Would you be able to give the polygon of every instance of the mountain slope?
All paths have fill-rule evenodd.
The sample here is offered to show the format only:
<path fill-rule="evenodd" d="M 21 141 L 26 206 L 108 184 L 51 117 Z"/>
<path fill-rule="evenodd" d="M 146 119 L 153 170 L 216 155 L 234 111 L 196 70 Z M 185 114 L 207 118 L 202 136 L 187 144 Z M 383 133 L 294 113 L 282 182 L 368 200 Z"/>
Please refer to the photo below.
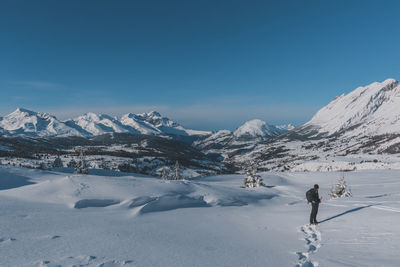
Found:
<path fill-rule="evenodd" d="M 235 139 L 240 140 L 244 140 L 254 139 L 261 140 L 270 138 L 278 135 L 284 131 L 281 130 L 275 127 L 270 125 L 265 122 L 258 119 L 254 119 L 246 122 L 241 126 L 234 131 L 233 135 Z"/>
<path fill-rule="evenodd" d="M 258 162 L 262 170 L 299 170 L 318 171 L 367 169 L 372 168 L 396 168 L 398 160 L 396 156 L 400 151 L 400 85 L 395 79 L 388 79 L 382 82 L 376 82 L 366 86 L 357 88 L 348 94 L 336 98 L 326 106 L 319 110 L 311 120 L 305 124 L 279 136 L 270 142 L 257 144 L 251 151 L 234 155 L 229 159 L 237 165 L 250 160 Z"/>
<path fill-rule="evenodd" d="M 360 87 L 348 94 L 339 96 L 326 106 L 319 110 L 311 120 L 304 125 L 316 128 L 319 133 L 325 133 L 329 135 L 336 133 L 346 133 L 346 135 L 351 135 L 356 136 L 360 134 L 369 135 L 375 135 L 400 133 L 400 87 L 397 81 L 393 79 L 388 79 L 383 82 L 376 82 L 364 87 Z"/>
<path fill-rule="evenodd" d="M 118 120 L 107 115 L 102 114 L 98 115 L 94 113 L 88 113 L 73 120 L 75 124 L 79 126 L 84 130 L 94 136 L 109 133 L 133 133 L 135 134 L 140 133 L 134 129 L 125 126 Z"/>
<path fill-rule="evenodd" d="M 10 134 L 26 135 L 43 136 L 82 136 L 82 133 L 76 129 L 75 129 L 60 121 L 55 117 L 46 113 L 40 113 L 32 111 L 26 109 L 18 108 L 13 112 L 1 118 L 0 123 L 0 127 L 7 131 L 9 135 Z"/>
<path fill-rule="evenodd" d="M 138 132 L 142 134 L 153 134 L 155 135 L 162 134 L 162 131 L 156 128 L 154 124 L 153 126 L 150 122 L 146 121 L 145 116 L 133 114 L 134 113 L 130 113 L 123 115 L 120 121 L 123 125 L 128 126 L 134 129 Z"/>
<path fill-rule="evenodd" d="M 124 115 L 120 120 L 122 124 L 129 126 L 144 134 L 164 134 L 169 135 L 192 136 L 208 135 L 212 132 L 194 130 L 186 129 L 184 127 L 168 118 L 161 116 L 161 114 L 155 111 L 147 113 L 135 114 L 129 113 Z"/>
<path fill-rule="evenodd" d="M 227 158 L 234 154 L 247 152 L 253 150 L 257 143 L 268 140 L 278 136 L 287 131 L 284 129 L 278 129 L 278 128 L 258 119 L 254 119 L 246 122 L 241 126 L 239 127 L 233 132 L 226 130 L 222 130 L 212 134 L 212 135 L 201 138 L 193 143 L 194 146 L 207 153 L 215 153 L 220 154 Z"/>

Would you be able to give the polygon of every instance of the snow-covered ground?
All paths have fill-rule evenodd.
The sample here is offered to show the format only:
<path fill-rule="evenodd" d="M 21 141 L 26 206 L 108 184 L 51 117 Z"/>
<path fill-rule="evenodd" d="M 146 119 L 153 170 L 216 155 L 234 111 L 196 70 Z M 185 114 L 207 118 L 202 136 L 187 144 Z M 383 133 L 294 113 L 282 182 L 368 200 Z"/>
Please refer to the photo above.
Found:
<path fill-rule="evenodd" d="M 399 266 L 400 244 L 400 183 L 398 170 L 357 171 L 345 173 L 345 178 L 353 193 L 353 197 L 328 200 L 329 188 L 339 179 L 340 174 L 336 172 L 262 173 L 266 186 L 254 189 L 242 189 L 243 175 L 224 175 L 180 181 L 166 181 L 146 176 L 118 176 L 80 175 L 2 166 L 0 170 L 0 266 L 297 266 Z M 305 200 L 305 192 L 315 183 L 320 183 L 320 195 L 324 198 L 318 216 L 320 226 L 312 227 L 307 226 L 310 209 Z"/>

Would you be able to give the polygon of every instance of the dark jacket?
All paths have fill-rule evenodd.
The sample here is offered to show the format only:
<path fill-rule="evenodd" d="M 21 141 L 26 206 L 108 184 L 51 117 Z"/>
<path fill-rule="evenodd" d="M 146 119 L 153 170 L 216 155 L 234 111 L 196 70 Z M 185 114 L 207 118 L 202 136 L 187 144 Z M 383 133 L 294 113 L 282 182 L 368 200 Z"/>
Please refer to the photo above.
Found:
<path fill-rule="evenodd" d="M 311 199 L 311 203 L 315 204 L 319 204 L 321 201 L 318 193 L 316 189 L 315 191 L 314 187 L 312 190 Z"/>

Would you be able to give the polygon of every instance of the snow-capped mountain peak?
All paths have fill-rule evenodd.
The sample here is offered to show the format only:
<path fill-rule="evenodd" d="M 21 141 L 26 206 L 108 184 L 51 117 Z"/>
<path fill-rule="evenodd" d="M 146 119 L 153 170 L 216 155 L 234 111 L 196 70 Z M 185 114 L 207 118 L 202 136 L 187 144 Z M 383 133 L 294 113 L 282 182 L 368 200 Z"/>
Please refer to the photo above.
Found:
<path fill-rule="evenodd" d="M 124 126 L 120 121 L 107 115 L 101 114 L 100 115 L 93 113 L 87 113 L 75 119 L 74 118 L 74 122 L 83 129 L 89 133 L 93 135 L 99 135 L 109 133 L 137 133 L 137 132 Z"/>
<path fill-rule="evenodd" d="M 32 111 L 27 109 L 21 108 L 17 108 L 15 111 L 3 117 L 0 121 L 0 127 L 12 134 L 24 134 L 42 136 L 67 136 L 72 135 L 81 136 L 81 133 L 60 121 L 55 117 L 49 114 L 45 113 L 40 113 Z"/>
<path fill-rule="evenodd" d="M 205 131 L 198 131 L 194 130 L 186 129 L 182 126 L 166 117 L 163 117 L 159 112 L 155 111 L 150 111 L 152 112 L 137 114 L 129 113 L 122 116 L 121 121 L 122 124 L 132 127 L 142 133 L 147 134 L 160 134 L 179 135 L 183 136 L 202 135 L 208 135 L 212 133 Z"/>
<path fill-rule="evenodd" d="M 313 118 L 305 125 L 314 127 L 321 133 L 333 134 L 337 132 L 348 132 L 351 128 L 351 133 L 347 134 L 357 135 L 362 134 L 375 135 L 400 132 L 400 108 L 400 87 L 398 82 L 394 79 L 388 79 L 382 82 L 375 82 L 364 87 L 359 87 L 346 95 L 342 95 L 336 98 L 330 103 L 317 112 Z"/>
<path fill-rule="evenodd" d="M 144 115 L 147 113 L 141 114 L 137 114 L 129 113 L 124 115 L 123 115 L 120 121 L 123 125 L 130 127 L 138 132 L 142 134 L 162 134 L 162 132 L 153 125 L 145 120 L 146 116 Z"/>
<path fill-rule="evenodd" d="M 170 119 L 162 116 L 159 112 L 155 111 L 139 114 L 129 113 L 124 115 L 120 118 L 113 117 L 103 114 L 98 114 L 90 112 L 70 120 L 60 121 L 56 117 L 46 113 L 41 113 L 22 108 L 18 108 L 13 112 L 3 117 L 0 117 L 0 133 L 7 135 L 11 135 L 52 136 L 75 136 L 90 137 L 110 133 L 124 133 L 154 135 L 165 136 L 176 136 L 177 140 L 182 140 L 182 136 L 190 138 L 184 140 L 194 140 L 200 137 L 203 139 L 209 137 L 213 140 L 232 140 L 242 142 L 248 140 L 254 141 L 261 140 L 275 136 L 281 133 L 285 130 L 274 127 L 260 120 L 254 120 L 247 122 L 239 128 L 233 133 L 229 131 L 220 131 L 214 135 L 213 132 L 187 129 Z"/>
<path fill-rule="evenodd" d="M 169 127 L 177 127 L 181 126 L 177 123 L 165 117 L 162 117 L 160 113 L 156 111 L 150 111 L 152 112 L 137 114 L 136 117 L 140 120 L 142 120 L 147 122 L 155 126 L 156 127 L 166 126 Z"/>
<path fill-rule="evenodd" d="M 237 138 L 259 138 L 272 137 L 280 134 L 282 132 L 274 126 L 270 125 L 263 121 L 258 119 L 254 119 L 249 121 L 248 121 L 234 131 L 233 135 Z"/>

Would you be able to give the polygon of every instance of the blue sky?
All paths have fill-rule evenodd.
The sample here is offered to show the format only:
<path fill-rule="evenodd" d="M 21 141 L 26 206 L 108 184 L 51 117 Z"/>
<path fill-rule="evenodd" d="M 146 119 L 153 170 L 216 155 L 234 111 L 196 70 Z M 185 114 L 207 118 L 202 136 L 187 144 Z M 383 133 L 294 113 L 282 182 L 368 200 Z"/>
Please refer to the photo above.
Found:
<path fill-rule="evenodd" d="M 156 110 L 188 127 L 200 129 L 233 129 L 248 119 L 258 118 L 273 124 L 293 123 L 298 125 L 308 121 L 317 110 L 327 104 L 336 96 L 372 82 L 399 77 L 400 37 L 399 4 L 395 1 L 302 1 L 298 0 L 262 1 L 209 0 L 161 1 L 84 1 L 78 0 L 40 1 L 0 0 L 0 116 L 12 112 L 17 106 L 54 114 L 63 119 L 90 111 L 118 115 L 129 112 L 144 112 Z"/>

